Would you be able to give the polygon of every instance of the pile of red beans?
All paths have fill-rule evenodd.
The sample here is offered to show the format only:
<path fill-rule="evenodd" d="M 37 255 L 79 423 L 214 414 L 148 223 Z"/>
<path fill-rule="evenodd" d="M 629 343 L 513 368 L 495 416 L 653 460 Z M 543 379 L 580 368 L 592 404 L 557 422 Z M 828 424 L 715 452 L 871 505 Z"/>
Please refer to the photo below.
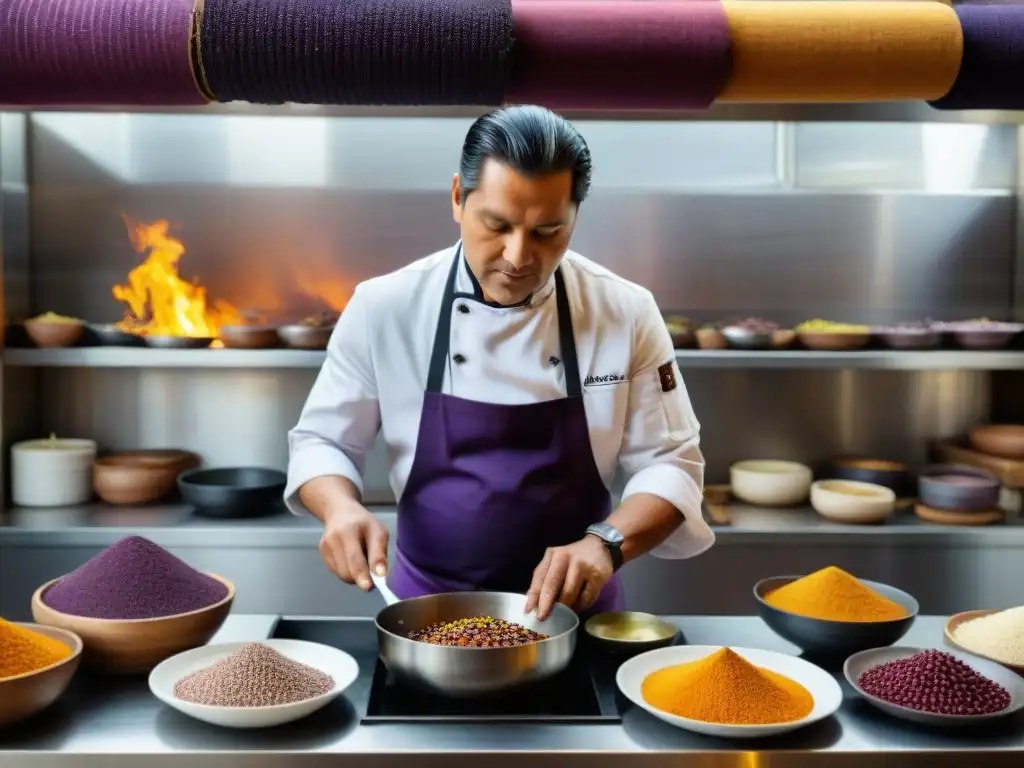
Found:
<path fill-rule="evenodd" d="M 433 624 L 409 634 L 410 639 L 437 645 L 476 648 L 520 646 L 546 639 L 547 635 L 530 630 L 519 624 L 491 617 L 479 616 L 447 622 Z"/>
<path fill-rule="evenodd" d="M 1010 695 L 1003 687 L 979 674 L 969 666 L 950 654 L 935 650 L 928 650 L 904 659 L 893 661 L 868 670 L 858 680 L 859 687 L 866 693 L 893 704 L 924 712 L 957 716 L 984 715 L 998 712 L 1010 706 Z"/>

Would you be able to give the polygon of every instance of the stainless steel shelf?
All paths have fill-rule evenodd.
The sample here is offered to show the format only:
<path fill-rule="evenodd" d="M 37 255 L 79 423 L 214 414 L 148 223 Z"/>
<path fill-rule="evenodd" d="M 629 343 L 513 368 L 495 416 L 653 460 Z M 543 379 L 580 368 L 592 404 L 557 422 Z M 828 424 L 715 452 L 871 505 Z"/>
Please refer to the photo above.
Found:
<path fill-rule="evenodd" d="M 676 355 L 682 369 L 708 368 L 723 369 L 749 368 L 768 369 L 878 369 L 911 371 L 928 370 L 1024 370 L 1024 351 L 940 351 L 930 352 L 872 351 L 846 352 L 773 351 L 768 352 L 680 350 Z M 4 351 L 2 361 L 6 366 L 45 368 L 214 368 L 249 369 L 317 369 L 324 359 L 324 352 L 285 349 L 257 350 L 219 349 L 193 350 L 173 350 L 114 347 L 88 347 L 64 349 L 9 349 Z"/>

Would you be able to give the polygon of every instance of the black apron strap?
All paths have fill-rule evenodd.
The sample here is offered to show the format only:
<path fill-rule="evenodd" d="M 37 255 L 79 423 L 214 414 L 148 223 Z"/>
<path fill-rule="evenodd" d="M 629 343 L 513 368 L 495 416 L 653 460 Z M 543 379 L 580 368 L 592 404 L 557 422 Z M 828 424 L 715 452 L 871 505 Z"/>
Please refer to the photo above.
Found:
<path fill-rule="evenodd" d="M 457 247 L 442 298 L 440 314 L 438 320 L 430 362 L 426 392 L 440 394 L 443 388 L 444 376 L 449 356 L 452 306 L 454 302 L 456 278 L 462 259 L 462 247 L 460 242 Z M 574 337 L 570 307 L 560 267 L 555 273 L 555 288 L 559 330 L 559 339 L 566 384 L 566 393 L 568 397 L 578 397 L 582 395 L 582 386 Z"/>

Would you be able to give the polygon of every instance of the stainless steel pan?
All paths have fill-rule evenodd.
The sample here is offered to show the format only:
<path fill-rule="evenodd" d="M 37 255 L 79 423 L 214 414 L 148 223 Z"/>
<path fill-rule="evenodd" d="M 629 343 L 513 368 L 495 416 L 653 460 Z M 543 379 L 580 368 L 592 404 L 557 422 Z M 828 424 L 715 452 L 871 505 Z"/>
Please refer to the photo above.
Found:
<path fill-rule="evenodd" d="M 558 603 L 549 617 L 541 623 L 534 614 L 524 615 L 526 595 L 497 592 L 464 592 L 440 594 L 400 601 L 379 577 L 373 575 L 373 582 L 388 605 L 377 614 L 376 621 L 379 654 L 387 668 L 398 677 L 417 686 L 445 696 L 460 697 L 485 696 L 548 678 L 564 670 L 569 664 L 575 651 L 579 621 L 575 612 Z M 503 648 L 463 648 L 434 645 L 409 639 L 408 635 L 432 623 L 456 620 L 473 616 L 489 616 L 518 623 L 532 630 L 549 635 L 548 639 L 523 646 Z"/>

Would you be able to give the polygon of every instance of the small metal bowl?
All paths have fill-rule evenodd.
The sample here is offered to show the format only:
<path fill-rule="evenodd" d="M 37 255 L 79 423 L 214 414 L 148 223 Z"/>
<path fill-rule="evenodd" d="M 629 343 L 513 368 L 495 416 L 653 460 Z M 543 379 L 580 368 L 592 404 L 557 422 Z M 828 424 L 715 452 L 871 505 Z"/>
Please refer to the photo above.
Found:
<path fill-rule="evenodd" d="M 637 653 L 672 645 L 680 633 L 678 627 L 652 614 L 632 611 L 598 613 L 589 619 L 584 626 L 586 633 L 605 650 L 618 653 Z"/>
<path fill-rule="evenodd" d="M 206 348 L 210 346 L 215 339 L 206 337 L 166 336 L 145 336 L 145 342 L 148 347 L 164 349 L 197 349 Z"/>
<path fill-rule="evenodd" d="M 737 349 L 756 350 L 771 349 L 773 342 L 773 331 L 753 331 L 742 326 L 727 326 L 722 329 L 722 334 L 730 346 Z"/>
<path fill-rule="evenodd" d="M 319 326 L 315 325 L 292 324 L 279 327 L 277 332 L 282 341 L 290 348 L 313 350 L 325 350 L 334 329 L 334 325 Z"/>

